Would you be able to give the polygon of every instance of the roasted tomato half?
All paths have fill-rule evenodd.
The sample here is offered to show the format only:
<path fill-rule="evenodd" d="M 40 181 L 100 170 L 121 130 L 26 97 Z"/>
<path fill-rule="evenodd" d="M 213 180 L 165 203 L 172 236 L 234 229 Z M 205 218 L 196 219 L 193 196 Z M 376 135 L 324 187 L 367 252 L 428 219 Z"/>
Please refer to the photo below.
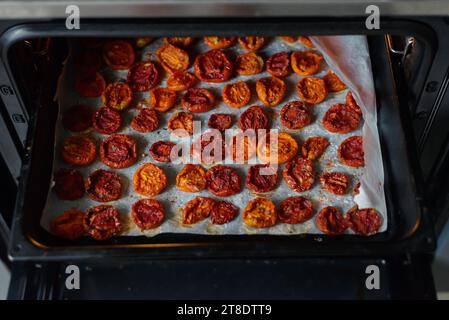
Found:
<path fill-rule="evenodd" d="M 236 206 L 229 202 L 223 201 L 216 201 L 212 209 L 210 217 L 211 217 L 211 223 L 221 225 L 229 222 L 235 219 L 238 214 L 239 210 Z"/>
<path fill-rule="evenodd" d="M 269 119 L 266 113 L 261 106 L 252 106 L 243 112 L 240 116 L 238 123 L 238 127 L 243 131 L 251 129 L 257 133 L 257 130 L 261 129 L 265 129 L 265 130 L 269 128 Z"/>
<path fill-rule="evenodd" d="M 232 116 L 229 114 L 222 114 L 215 113 L 210 116 L 210 117 L 208 121 L 208 127 L 212 129 L 216 129 L 220 131 L 224 131 L 232 126 Z"/>
<path fill-rule="evenodd" d="M 79 210 L 73 209 L 66 211 L 61 215 L 57 217 L 52 221 L 51 226 L 51 232 L 57 236 L 66 239 L 71 240 L 75 240 L 85 235 L 86 231 L 84 225 L 85 213 Z"/>
<path fill-rule="evenodd" d="M 222 165 L 216 165 L 208 170 L 206 174 L 207 180 L 207 185 L 208 191 L 217 196 L 221 197 L 225 197 L 233 195 L 239 193 L 241 190 L 241 181 L 240 177 L 235 169 L 231 167 Z"/>
<path fill-rule="evenodd" d="M 282 107 L 280 114 L 280 121 L 283 126 L 290 129 L 300 129 L 312 123 L 312 115 L 310 110 L 308 106 L 304 105 L 301 101 L 291 101 Z"/>
<path fill-rule="evenodd" d="M 326 98 L 328 93 L 326 88 L 325 83 L 322 79 L 318 78 L 307 77 L 300 80 L 297 85 L 297 93 L 301 100 L 307 103 L 312 105 L 320 103 Z"/>
<path fill-rule="evenodd" d="M 192 88 L 187 90 L 186 94 L 182 97 L 182 105 L 184 109 L 190 112 L 206 112 L 210 110 L 215 104 L 215 100 L 214 96 L 210 90 L 202 88 Z"/>
<path fill-rule="evenodd" d="M 171 154 L 172 150 L 175 146 L 175 143 L 167 141 L 158 141 L 154 143 L 153 143 L 149 150 L 151 157 L 155 160 L 161 162 L 167 162 L 165 163 L 171 162 Z"/>
<path fill-rule="evenodd" d="M 93 126 L 97 132 L 104 134 L 111 134 L 117 132 L 120 128 L 122 123 L 122 119 L 120 113 L 113 109 L 106 107 L 102 107 L 93 114 L 92 119 Z"/>
<path fill-rule="evenodd" d="M 54 176 L 54 180 L 55 184 L 54 186 L 54 190 L 58 198 L 62 200 L 75 200 L 79 199 L 83 197 L 85 191 L 83 177 L 81 173 L 77 170 L 71 169 L 59 169 Z"/>
<path fill-rule="evenodd" d="M 102 96 L 102 100 L 104 105 L 118 111 L 121 111 L 129 107 L 132 101 L 133 95 L 131 88 L 126 83 L 120 82 L 116 82 L 108 85 L 105 90 Z"/>
<path fill-rule="evenodd" d="M 89 175 L 86 181 L 86 191 L 88 196 L 92 199 L 99 202 L 108 202 L 116 200 L 120 198 L 122 194 L 123 186 L 122 180 L 117 173 L 101 169 L 98 169 Z"/>
<path fill-rule="evenodd" d="M 212 49 L 222 49 L 227 48 L 231 46 L 235 43 L 235 37 L 223 37 L 211 36 L 207 36 L 209 37 L 204 37 L 204 43 Z"/>
<path fill-rule="evenodd" d="M 198 80 L 197 79 L 193 74 L 185 71 L 177 71 L 169 76 L 166 83 L 168 88 L 171 90 L 176 91 L 183 91 L 187 90 L 191 88 L 196 84 Z"/>
<path fill-rule="evenodd" d="M 222 97 L 224 102 L 228 105 L 235 108 L 239 108 L 249 103 L 251 96 L 251 92 L 249 87 L 244 81 L 240 81 L 235 83 L 225 85 L 222 91 Z"/>
<path fill-rule="evenodd" d="M 130 166 L 136 162 L 137 158 L 137 145 L 136 140 L 132 137 L 128 135 L 121 134 L 117 134 L 111 136 L 102 142 L 100 148 L 100 158 L 103 163 L 112 168 L 126 168 Z"/>
<path fill-rule="evenodd" d="M 265 193 L 273 190 L 276 186 L 278 178 L 277 170 L 273 167 L 267 164 L 258 164 L 256 165 L 250 166 L 246 180 L 246 184 L 249 189 L 257 193 Z"/>
<path fill-rule="evenodd" d="M 311 51 L 299 51 L 291 53 L 291 66 L 294 72 L 302 76 L 307 76 L 315 74 L 319 71 L 323 57 L 318 54 Z"/>
<path fill-rule="evenodd" d="M 308 220 L 313 216 L 314 210 L 312 201 L 304 197 L 300 196 L 293 196 L 285 198 L 281 203 L 278 216 L 280 221 L 284 223 L 293 224 L 302 223 Z"/>
<path fill-rule="evenodd" d="M 254 36 L 247 36 L 245 37 L 240 37 L 239 36 L 238 41 L 241 47 L 247 51 L 253 52 L 258 50 L 263 46 L 265 42 L 265 38 L 264 37 Z"/>
<path fill-rule="evenodd" d="M 177 99 L 177 95 L 176 92 L 170 89 L 164 88 L 155 88 L 150 91 L 151 95 L 150 102 L 152 107 L 156 110 L 160 112 L 166 112 L 172 108 L 175 104 Z"/>
<path fill-rule="evenodd" d="M 185 112 L 179 112 L 177 113 L 176 113 L 169 119 L 168 124 L 168 129 L 175 135 L 179 137 L 183 137 L 191 135 L 193 135 L 193 116 L 191 113 Z"/>
<path fill-rule="evenodd" d="M 357 234 L 365 236 L 369 236 L 377 233 L 382 223 L 382 220 L 379 214 L 375 209 L 371 208 L 360 209 L 356 206 L 347 212 L 346 217 L 350 228 Z"/>
<path fill-rule="evenodd" d="M 315 179 L 315 172 L 312 160 L 310 160 L 298 157 L 287 163 L 285 167 L 282 172 L 284 180 L 289 188 L 297 192 L 303 192 L 311 189 L 314 183 Z"/>
<path fill-rule="evenodd" d="M 257 80 L 256 85 L 256 91 L 259 98 L 261 102 L 268 106 L 274 106 L 280 103 L 284 97 L 286 92 L 286 85 L 284 81 L 278 78 L 274 77 L 268 77 Z"/>
<path fill-rule="evenodd" d="M 323 189 L 333 194 L 338 195 L 344 195 L 347 191 L 349 185 L 350 179 L 348 175 L 340 172 L 326 172 L 321 175 L 320 179 Z"/>
<path fill-rule="evenodd" d="M 65 128 L 70 131 L 75 132 L 82 132 L 88 130 L 92 125 L 92 117 L 93 111 L 91 107 L 86 105 L 76 105 L 71 107 L 66 111 L 64 113 L 62 119 L 62 123 Z"/>
<path fill-rule="evenodd" d="M 157 52 L 158 61 L 167 72 L 171 74 L 178 71 L 185 71 L 189 66 L 190 61 L 188 53 L 184 50 L 170 44 L 166 44 L 159 48 Z"/>
<path fill-rule="evenodd" d="M 137 92 L 147 91 L 152 88 L 157 84 L 158 80 L 158 72 L 156 66 L 152 62 L 148 61 L 139 61 L 132 66 L 129 71 L 127 76 L 127 80 L 129 85 L 133 91 L 139 91 Z"/>
<path fill-rule="evenodd" d="M 338 157 L 341 163 L 351 167 L 360 167 L 364 166 L 364 159 L 363 138 L 360 136 L 353 136 L 344 140 L 340 145 L 338 149 Z"/>
<path fill-rule="evenodd" d="M 271 200 L 264 198 L 256 198 L 251 200 L 245 208 L 242 215 L 243 221 L 247 226 L 255 228 L 266 228 L 275 225 L 277 218 L 277 212 L 276 208 L 274 204 Z"/>
<path fill-rule="evenodd" d="M 125 41 L 117 40 L 109 41 L 104 44 L 102 49 L 103 59 L 109 68 L 115 70 L 122 70 L 129 69 L 133 64 L 135 60 L 135 55 L 133 47 L 129 43 Z"/>
<path fill-rule="evenodd" d="M 205 197 L 196 197 L 188 202 L 182 210 L 182 217 L 181 224 L 188 225 L 195 224 L 209 217 L 215 204 L 215 200 L 211 198 Z"/>
<path fill-rule="evenodd" d="M 223 51 L 219 50 L 211 50 L 201 54 L 196 57 L 194 65 L 195 74 L 199 80 L 206 82 L 224 82 L 230 79 L 233 71 L 233 66 L 231 61 L 228 57 Z"/>
<path fill-rule="evenodd" d="M 122 224 L 118 210 L 114 207 L 109 205 L 100 205 L 88 209 L 84 221 L 85 229 L 87 230 L 87 234 L 91 236 L 94 240 L 106 240 L 112 237 L 117 235 L 121 232 L 122 228 Z"/>
<path fill-rule="evenodd" d="M 327 90 L 330 92 L 338 92 L 343 90 L 347 88 L 347 87 L 339 78 L 334 72 L 330 71 L 323 77 Z"/>
<path fill-rule="evenodd" d="M 147 196 L 152 196 L 156 195 L 160 193 L 164 190 L 167 185 L 167 177 L 163 170 L 159 167 L 151 163 L 147 163 L 138 168 L 133 177 L 133 185 L 134 191 L 142 195 Z"/>
<path fill-rule="evenodd" d="M 250 75 L 254 75 L 259 73 L 263 71 L 264 61 L 260 56 L 253 52 L 248 53 L 244 54 L 238 56 L 235 61 L 235 70 L 237 74 L 246 76 Z"/>
<path fill-rule="evenodd" d="M 96 72 L 87 72 L 89 73 L 78 74 L 75 81 L 75 91 L 82 96 L 87 97 L 98 97 L 102 95 L 105 89 L 106 85 L 105 81 L 103 77 L 100 73 Z"/>
<path fill-rule="evenodd" d="M 280 164 L 288 161 L 292 159 L 297 154 L 298 150 L 298 145 L 295 139 L 289 134 L 284 132 L 278 133 L 269 133 L 264 136 L 258 143 L 257 148 L 257 154 L 260 160 L 265 163 L 276 164 Z"/>
<path fill-rule="evenodd" d="M 306 139 L 301 148 L 301 153 L 304 159 L 305 158 L 311 160 L 315 160 L 319 158 L 324 152 L 329 145 L 329 141 L 326 138 L 317 136 L 318 137 L 310 137 Z"/>
<path fill-rule="evenodd" d="M 66 138 L 63 142 L 61 153 L 64 161 L 70 164 L 81 166 L 85 166 L 91 164 L 95 159 L 96 153 L 96 149 L 94 141 L 90 138 L 86 136 L 73 136 Z"/>
<path fill-rule="evenodd" d="M 290 65 L 290 56 L 288 52 L 286 51 L 282 51 L 284 52 L 279 52 L 269 57 L 266 63 L 266 68 L 269 73 L 273 76 L 278 77 L 284 77 L 288 76 L 291 72 Z"/>
<path fill-rule="evenodd" d="M 316 220 L 316 225 L 319 230 L 324 233 L 328 235 L 339 235 L 344 233 L 348 227 L 348 224 L 346 220 L 338 209 L 332 206 L 329 206 L 322 209 L 318 214 Z"/>
<path fill-rule="evenodd" d="M 206 170 L 200 165 L 186 164 L 183 168 L 178 174 L 176 178 L 176 185 L 181 191 L 188 192 L 199 192 L 205 189 L 207 184 L 206 174 Z"/>

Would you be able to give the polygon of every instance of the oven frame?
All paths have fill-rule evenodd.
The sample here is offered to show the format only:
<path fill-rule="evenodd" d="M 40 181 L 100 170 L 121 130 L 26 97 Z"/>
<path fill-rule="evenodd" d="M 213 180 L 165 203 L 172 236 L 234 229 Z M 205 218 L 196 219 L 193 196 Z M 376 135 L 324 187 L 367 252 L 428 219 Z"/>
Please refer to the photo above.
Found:
<path fill-rule="evenodd" d="M 101 243 L 85 239 L 77 245 L 55 238 L 39 226 L 40 214 L 25 213 L 31 190 L 35 186 L 30 180 L 35 174 L 33 165 L 36 150 L 36 133 L 39 128 L 37 123 L 46 109 L 38 105 L 34 107 L 40 115 L 30 114 L 27 138 L 25 144 L 26 155 L 23 160 L 18 196 L 12 230 L 12 239 L 9 250 L 10 257 L 15 260 L 48 260 L 129 257 L 153 258 L 210 257 L 328 256 L 337 255 L 376 255 L 384 253 L 431 252 L 435 245 L 433 227 L 422 201 L 422 195 L 414 188 L 421 183 L 418 158 L 411 145 L 416 143 L 407 113 L 408 108 L 397 94 L 396 82 L 387 46 L 381 34 L 413 35 L 425 44 L 428 49 L 423 58 L 422 68 L 428 70 L 436 47 L 436 37 L 432 30 L 425 25 L 416 22 L 395 20 L 383 21 L 383 30 L 365 30 L 364 19 L 335 19 L 336 26 L 318 19 L 301 19 L 300 23 L 294 19 L 230 19 L 222 20 L 198 19 L 156 20 L 149 23 L 133 20 L 113 21 L 94 21 L 84 22 L 82 30 L 68 31 L 63 23 L 33 23 L 14 26 L 5 32 L 0 39 L 0 54 L 13 88 L 17 88 L 8 60 L 8 50 L 15 41 L 39 37 L 82 37 L 92 36 L 113 37 L 140 36 L 189 35 L 193 36 L 241 34 L 268 35 L 293 35 L 295 30 L 301 30 L 302 34 L 328 35 L 345 34 L 364 34 L 375 37 L 381 46 L 370 45 L 378 109 L 392 108 L 391 114 L 379 113 L 378 121 L 389 122 L 388 126 L 379 126 L 385 172 L 385 187 L 396 189 L 396 196 L 392 196 L 393 191 L 386 193 L 389 227 L 386 232 L 370 237 L 347 235 L 336 237 L 312 235 L 279 236 L 275 235 L 227 236 L 163 234 L 151 238 L 141 237 L 119 237 Z M 402 215 L 412 215 L 412 220 L 396 219 Z M 395 136 L 394 140 L 384 138 L 388 136 Z M 394 122 L 401 123 L 399 130 Z M 406 180 L 397 180 L 398 176 Z"/>

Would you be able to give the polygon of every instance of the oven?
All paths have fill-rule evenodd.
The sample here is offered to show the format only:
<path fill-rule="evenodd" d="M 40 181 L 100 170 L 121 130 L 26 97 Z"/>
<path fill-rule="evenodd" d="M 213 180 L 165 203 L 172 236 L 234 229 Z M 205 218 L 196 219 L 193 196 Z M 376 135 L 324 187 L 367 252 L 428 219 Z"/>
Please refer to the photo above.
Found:
<path fill-rule="evenodd" d="M 448 164 L 447 143 L 449 131 L 446 124 L 447 56 L 449 45 L 445 38 L 449 25 L 446 18 L 438 15 L 449 10 L 443 2 L 423 13 L 411 11 L 402 2 L 396 7 L 387 2 L 379 4 L 381 29 L 367 29 L 365 7 L 360 4 L 326 4 L 285 1 L 278 5 L 262 2 L 221 3 L 215 1 L 186 4 L 173 2 L 169 4 L 138 2 L 130 6 L 119 1 L 105 5 L 80 3 L 80 29 L 67 29 L 64 4 L 45 4 L 36 18 L 29 16 L 36 4 L 27 2 L 22 8 L 12 3 L 2 12 L 10 14 L 10 19 L 0 19 L 1 83 L 1 117 L 3 171 L 10 181 L 10 202 L 16 203 L 14 211 L 3 209 L 9 245 L 8 254 L 14 265 L 10 298 L 75 298 L 79 297 L 178 298 L 315 298 L 380 298 L 420 297 L 434 298 L 435 294 L 429 267 L 438 235 L 447 220 L 447 197 L 439 190 L 447 190 L 448 184 L 444 179 Z M 160 234 L 153 237 L 137 236 L 120 236 L 101 242 L 86 238 L 75 242 L 62 240 L 45 230 L 40 223 L 51 182 L 58 104 L 54 97 L 71 42 L 89 38 L 116 39 L 148 37 L 258 36 L 270 37 L 299 35 L 311 36 L 365 35 L 368 43 L 377 107 L 377 124 L 381 148 L 388 224 L 387 230 L 366 238 L 350 234 L 334 237 L 319 234 L 293 235 L 226 235 Z M 79 265 L 86 280 L 82 295 L 68 291 L 60 280 L 69 264 Z M 365 268 L 370 265 L 379 266 L 383 275 L 381 290 L 371 291 L 364 287 Z M 273 271 L 292 276 L 293 281 L 285 281 L 280 275 L 272 277 L 266 287 L 275 289 L 258 291 L 258 280 Z M 182 289 L 176 288 L 180 271 L 189 274 Z M 138 281 L 144 277 L 156 285 L 150 290 Z M 238 275 L 239 270 L 254 270 L 254 278 Z M 312 280 L 306 284 L 292 274 L 309 275 Z M 316 284 L 323 276 L 330 283 L 326 289 Z M 248 286 L 237 293 L 232 289 L 240 283 Z M 425 275 L 416 282 L 410 281 L 418 273 Z M 334 281 L 323 274 L 334 271 Z M 341 291 L 344 281 L 350 281 L 346 291 Z M 127 275 L 122 280 L 114 276 L 119 272 Z M 170 285 L 157 281 L 170 277 Z M 208 289 L 211 282 L 215 283 L 217 290 Z M 203 290 L 192 290 L 197 285 Z"/>

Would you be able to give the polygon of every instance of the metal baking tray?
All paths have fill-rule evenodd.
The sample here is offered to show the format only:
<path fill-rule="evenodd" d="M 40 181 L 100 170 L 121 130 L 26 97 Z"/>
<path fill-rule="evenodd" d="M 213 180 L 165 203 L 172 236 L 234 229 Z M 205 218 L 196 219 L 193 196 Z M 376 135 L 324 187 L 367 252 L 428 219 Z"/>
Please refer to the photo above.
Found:
<path fill-rule="evenodd" d="M 4 54 L 13 43 L 23 39 L 42 37 L 55 37 L 53 69 L 49 69 L 47 83 L 42 92 L 39 106 L 33 115 L 28 134 L 29 155 L 22 169 L 22 176 L 14 220 L 12 241 L 10 245 L 10 256 L 15 260 L 38 259 L 55 260 L 67 258 L 120 257 L 200 257 L 261 256 L 350 255 L 412 250 L 431 251 L 434 245 L 427 217 L 423 215 L 419 196 L 416 190 L 415 176 L 420 174 L 415 164 L 416 159 L 410 152 L 410 129 L 406 106 L 399 104 L 391 61 L 383 33 L 387 32 L 388 28 L 368 36 L 378 109 L 378 124 L 385 174 L 385 192 L 389 227 L 387 231 L 371 237 L 348 235 L 333 237 L 322 235 L 291 235 L 287 236 L 253 235 L 249 237 L 228 235 L 212 236 L 181 234 L 161 234 L 151 238 L 140 236 L 131 237 L 121 236 L 101 243 L 85 238 L 75 244 L 55 237 L 41 227 L 39 222 L 49 188 L 54 148 L 54 133 L 57 109 L 53 100 L 57 77 L 60 73 L 65 43 L 60 37 L 74 36 L 57 24 L 20 25 L 11 30 L 0 40 L 9 44 L 3 46 Z M 275 21 L 266 19 L 241 21 L 185 21 L 149 23 L 128 22 L 127 24 L 85 23 L 82 32 L 77 32 L 76 36 L 91 36 L 112 37 L 143 36 L 261 35 L 272 36 L 276 35 L 361 34 L 368 33 L 362 22 L 347 21 L 338 23 L 333 27 L 319 20 L 300 23 L 289 20 Z M 421 36 L 428 46 L 433 46 L 425 36 L 427 30 L 424 26 L 412 24 L 404 26 Z M 404 25 L 392 23 L 391 27 L 394 32 L 399 32 Z"/>

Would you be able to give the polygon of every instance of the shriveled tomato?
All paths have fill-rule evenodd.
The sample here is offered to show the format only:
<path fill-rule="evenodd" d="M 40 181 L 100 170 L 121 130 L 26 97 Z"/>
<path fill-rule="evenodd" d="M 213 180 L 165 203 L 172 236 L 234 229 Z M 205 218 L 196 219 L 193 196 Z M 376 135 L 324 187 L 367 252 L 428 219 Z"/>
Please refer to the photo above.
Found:
<path fill-rule="evenodd" d="M 135 55 L 133 47 L 129 43 L 125 41 L 119 40 L 112 40 L 114 41 L 109 41 L 103 45 L 102 53 L 103 55 L 103 59 L 108 67 L 114 70 L 124 70 L 130 68 L 133 64 L 135 59 Z"/>
<path fill-rule="evenodd" d="M 231 61 L 228 57 L 223 51 L 219 50 L 211 50 L 197 56 L 194 64 L 195 74 L 200 81 L 211 82 L 223 82 L 227 81 L 231 77 L 233 70 L 233 66 Z"/>

